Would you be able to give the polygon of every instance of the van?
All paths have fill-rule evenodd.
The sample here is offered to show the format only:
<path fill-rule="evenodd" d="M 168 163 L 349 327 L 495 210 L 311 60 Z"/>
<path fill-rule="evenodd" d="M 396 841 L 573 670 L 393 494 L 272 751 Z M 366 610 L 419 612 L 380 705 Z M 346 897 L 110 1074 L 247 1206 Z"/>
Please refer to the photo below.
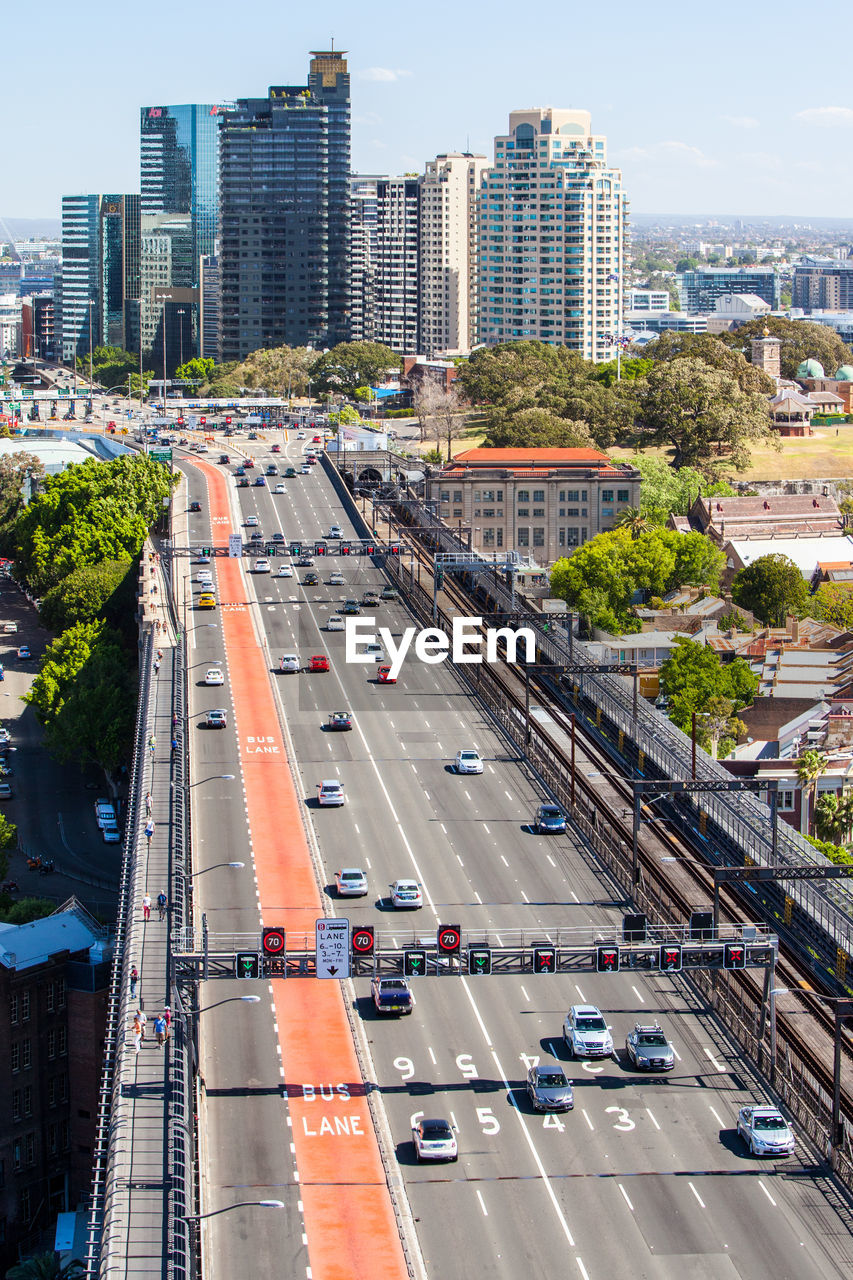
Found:
<path fill-rule="evenodd" d="M 9 800 L 13 798 L 13 792 L 10 784 L 6 782 L 0 782 L 0 800 Z"/>

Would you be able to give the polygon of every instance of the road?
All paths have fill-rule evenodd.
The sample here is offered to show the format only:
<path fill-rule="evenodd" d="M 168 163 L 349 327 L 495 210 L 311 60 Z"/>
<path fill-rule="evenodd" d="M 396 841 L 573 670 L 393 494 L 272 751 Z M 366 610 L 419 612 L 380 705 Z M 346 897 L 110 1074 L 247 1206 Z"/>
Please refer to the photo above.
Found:
<path fill-rule="evenodd" d="M 392 1168 L 404 1182 L 426 1271 L 436 1276 L 481 1276 L 546 1275 L 684 1277 L 831 1277 L 850 1273 L 850 1220 L 806 1143 L 789 1162 L 759 1164 L 746 1156 L 733 1132 L 738 1106 L 768 1095 L 679 975 L 597 975 L 430 979 L 417 982 L 413 1017 L 379 1026 L 363 979 L 350 986 L 357 1028 L 387 1120 Z M 330 674 L 271 675 L 286 723 L 330 909 L 357 922 L 432 935 L 438 922 L 495 928 L 618 923 L 623 908 L 589 853 L 571 837 L 537 837 L 526 830 L 541 791 L 446 665 L 407 664 L 396 687 L 376 685 L 369 668 L 344 663 L 344 635 L 321 630 L 329 612 L 383 577 L 371 564 L 319 559 L 320 587 L 303 589 L 298 580 L 249 573 L 253 615 L 267 651 L 254 659 L 274 671 L 281 652 L 330 654 Z M 589 1001 L 602 1007 L 619 1050 L 636 1018 L 662 1021 L 679 1055 L 672 1074 L 638 1078 L 623 1061 L 568 1064 L 560 1034 L 567 1006 Z M 348 521 L 329 481 L 317 467 L 276 496 L 268 487 L 234 491 L 242 516 L 257 515 L 264 535 L 311 540 Z M 275 1076 L 276 1058 L 264 1001 L 234 1020 L 234 1007 L 205 1024 L 215 1057 L 231 1075 L 244 1070 L 262 1094 Z M 196 839 L 219 862 L 246 854 L 246 816 L 236 783 L 220 795 L 201 784 L 194 790 Z M 564 1063 L 575 1082 L 576 1109 L 563 1117 L 534 1116 L 522 1088 L 528 1063 L 555 1059 Z M 209 927 L 233 929 L 258 918 L 252 875 L 221 870 L 204 879 L 204 900 L 228 905 Z M 279 1114 L 267 1095 L 257 1114 L 234 1098 L 229 1120 L 267 1177 L 281 1133 Z M 457 1129 L 461 1157 L 455 1166 L 417 1166 L 409 1132 L 417 1113 L 446 1117 Z M 230 729 L 219 735 L 198 733 L 194 776 L 232 771 L 238 745 Z M 424 884 L 425 906 L 415 917 L 389 911 L 383 897 L 397 876 L 414 876 Z M 334 899 L 334 870 L 341 865 L 361 865 L 371 881 L 369 898 L 341 903 Z M 316 783 L 327 776 L 344 782 L 348 803 L 341 809 L 315 809 Z M 476 746 L 486 760 L 483 776 L 458 778 L 449 768 L 456 750 Z M 192 651 L 198 673 L 216 656 L 219 623 L 204 622 Z M 344 708 L 355 716 L 352 734 L 324 733 L 328 712 Z M 401 605 L 383 605 L 380 621 L 398 633 L 411 622 Z M 291 1211 L 280 1258 L 303 1262 Z M 212 689 L 195 698 L 194 707 L 229 705 Z M 190 493 L 206 506 L 204 480 L 191 472 Z M 325 585 L 332 568 L 346 571 L 346 588 Z M 302 442 L 291 441 L 277 462 L 295 461 Z M 317 1118 L 334 1113 L 334 1103 L 318 1101 Z M 259 464 L 270 461 L 260 441 L 252 446 Z M 211 532 L 202 513 L 197 540 Z"/>

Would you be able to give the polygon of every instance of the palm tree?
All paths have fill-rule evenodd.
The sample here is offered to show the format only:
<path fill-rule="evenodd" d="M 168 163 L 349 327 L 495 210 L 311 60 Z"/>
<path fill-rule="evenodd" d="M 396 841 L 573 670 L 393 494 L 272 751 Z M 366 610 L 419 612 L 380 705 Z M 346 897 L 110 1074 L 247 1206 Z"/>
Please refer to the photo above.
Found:
<path fill-rule="evenodd" d="M 853 828 L 853 792 L 847 790 L 838 800 L 837 806 L 838 818 L 837 843 L 847 843 L 850 839 L 851 828 Z"/>
<path fill-rule="evenodd" d="M 797 777 L 802 788 L 811 787 L 812 791 L 810 819 L 808 825 L 810 831 L 812 828 L 816 814 L 817 798 L 817 790 L 819 779 L 826 773 L 828 765 L 826 758 L 822 753 L 811 749 L 803 752 L 797 761 Z"/>
<path fill-rule="evenodd" d="M 626 507 L 619 512 L 616 521 L 616 527 L 627 529 L 630 533 L 633 541 L 637 539 L 651 528 L 651 523 L 648 519 L 638 508 Z"/>

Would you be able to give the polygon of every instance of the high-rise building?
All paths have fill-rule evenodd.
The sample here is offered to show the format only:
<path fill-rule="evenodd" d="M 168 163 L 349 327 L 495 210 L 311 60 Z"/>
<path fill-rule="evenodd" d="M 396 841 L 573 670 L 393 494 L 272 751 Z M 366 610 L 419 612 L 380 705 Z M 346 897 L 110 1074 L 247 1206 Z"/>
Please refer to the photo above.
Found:
<path fill-rule="evenodd" d="M 142 214 L 178 213 L 191 215 L 193 268 L 190 286 L 199 284 L 200 257 L 215 253 L 218 225 L 219 116 L 224 107 L 218 104 L 185 104 L 181 105 L 142 107 L 140 113 L 141 206 Z"/>
<path fill-rule="evenodd" d="M 142 350 L 149 354 L 154 368 L 161 369 L 164 333 L 162 328 L 165 314 L 166 360 L 168 369 L 173 369 L 194 355 L 197 349 L 197 291 L 191 285 L 194 269 L 192 220 L 189 213 L 142 214 L 141 234 L 139 307 Z"/>
<path fill-rule="evenodd" d="M 62 197 L 62 263 L 58 279 L 57 312 L 55 319 L 59 351 L 63 361 L 73 363 L 78 355 L 85 355 L 91 343 L 97 345 L 96 335 L 99 324 L 99 281 L 100 197 L 96 195 L 72 195 Z"/>
<path fill-rule="evenodd" d="M 221 351 L 223 360 L 241 359 L 255 349 L 280 345 L 329 347 L 349 336 L 350 160 L 350 80 L 343 52 L 313 52 L 307 86 L 271 86 L 266 98 L 242 99 L 220 116 L 220 191 Z"/>
<path fill-rule="evenodd" d="M 627 204 L 620 170 L 608 167 L 605 138 L 591 134 L 591 117 L 587 111 L 542 108 L 511 112 L 507 134 L 495 138 L 493 166 L 483 174 L 479 205 L 480 283 L 479 339 L 487 345 L 524 338 L 563 344 L 590 360 L 601 361 L 612 358 L 614 340 L 621 334 L 623 284 L 627 235 Z"/>
<path fill-rule="evenodd" d="M 795 265 L 792 292 L 792 305 L 809 313 L 815 311 L 853 311 L 853 260 L 824 258 L 813 256 L 805 256 Z"/>
<path fill-rule="evenodd" d="M 100 234 L 99 327 L 97 331 L 99 343 L 134 350 L 136 343 L 136 303 L 140 295 L 140 195 L 105 195 L 101 198 L 100 217 Z"/>
<path fill-rule="evenodd" d="M 351 277 L 350 335 L 352 339 L 381 343 L 401 354 L 418 352 L 419 290 L 419 182 L 416 177 L 354 176 L 351 183 Z"/>
<path fill-rule="evenodd" d="M 780 307 L 780 274 L 775 268 L 747 267 L 743 268 L 701 268 L 677 274 L 675 278 L 683 310 L 690 314 L 709 313 L 717 311 L 717 299 L 732 294 L 753 294 L 767 302 L 773 310 Z"/>
<path fill-rule="evenodd" d="M 220 357 L 220 332 L 219 321 L 220 299 L 220 272 L 218 256 L 202 257 L 201 267 L 199 312 L 200 324 L 199 351 L 203 358 L 211 358 L 219 363 Z"/>
<path fill-rule="evenodd" d="M 486 156 L 466 153 L 447 153 L 428 163 L 420 180 L 420 307 L 419 329 L 420 349 L 428 358 L 441 354 L 468 353 L 477 342 L 478 295 L 479 291 L 477 203 L 482 174 L 487 165 Z"/>

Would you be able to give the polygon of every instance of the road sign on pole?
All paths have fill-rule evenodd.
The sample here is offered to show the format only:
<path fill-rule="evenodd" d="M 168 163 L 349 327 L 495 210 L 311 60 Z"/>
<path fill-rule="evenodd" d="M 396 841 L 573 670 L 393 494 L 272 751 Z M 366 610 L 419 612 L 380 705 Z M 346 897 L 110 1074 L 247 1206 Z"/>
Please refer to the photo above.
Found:
<path fill-rule="evenodd" d="M 348 978 L 350 974 L 350 923 L 349 919 L 333 918 L 322 918 L 315 921 L 315 965 L 317 978 L 332 979 Z"/>
<path fill-rule="evenodd" d="M 242 535 L 233 533 L 229 535 L 229 557 L 234 558 L 240 558 L 243 553 L 243 540 Z"/>

